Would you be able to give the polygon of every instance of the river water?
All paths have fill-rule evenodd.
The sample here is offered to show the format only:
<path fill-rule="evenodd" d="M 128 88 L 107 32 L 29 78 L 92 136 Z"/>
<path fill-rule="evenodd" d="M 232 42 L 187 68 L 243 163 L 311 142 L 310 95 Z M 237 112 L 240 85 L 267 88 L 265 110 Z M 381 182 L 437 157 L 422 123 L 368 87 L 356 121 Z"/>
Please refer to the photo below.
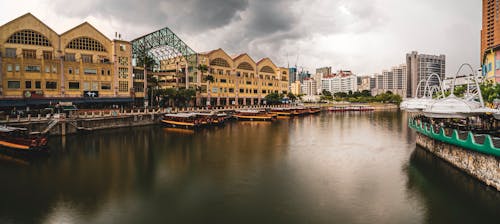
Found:
<path fill-rule="evenodd" d="M 260 122 L 232 122 L 223 127 L 192 132 L 185 130 L 166 129 L 156 126 L 100 131 L 89 134 L 68 136 L 64 138 L 50 138 L 52 154 L 49 158 L 31 161 L 0 155 L 0 193 L 0 223 L 465 223 L 497 223 L 500 218 L 500 194 L 459 171 L 415 145 L 415 134 L 406 126 L 406 115 L 400 112 L 334 113 L 324 112 L 320 115 L 280 120 L 272 123 Z"/>

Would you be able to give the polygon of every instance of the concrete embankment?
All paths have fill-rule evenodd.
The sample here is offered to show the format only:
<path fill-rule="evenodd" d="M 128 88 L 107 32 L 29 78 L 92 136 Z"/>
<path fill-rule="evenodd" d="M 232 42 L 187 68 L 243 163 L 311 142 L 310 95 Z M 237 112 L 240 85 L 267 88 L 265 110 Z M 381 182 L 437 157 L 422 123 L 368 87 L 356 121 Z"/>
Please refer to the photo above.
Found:
<path fill-rule="evenodd" d="M 484 154 L 445 143 L 426 136 L 417 132 L 416 143 L 427 150 L 444 160 L 461 170 L 483 182 L 487 185 L 495 188 L 500 192 L 500 158 L 490 155 Z"/>

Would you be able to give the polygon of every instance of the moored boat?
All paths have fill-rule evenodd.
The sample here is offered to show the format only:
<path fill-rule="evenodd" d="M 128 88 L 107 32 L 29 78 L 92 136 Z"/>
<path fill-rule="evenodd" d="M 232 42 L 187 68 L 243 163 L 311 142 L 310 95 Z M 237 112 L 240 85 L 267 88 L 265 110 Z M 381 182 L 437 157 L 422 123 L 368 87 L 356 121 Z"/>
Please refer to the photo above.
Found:
<path fill-rule="evenodd" d="M 48 155 L 49 151 L 47 146 L 48 142 L 47 136 L 44 136 L 38 133 L 29 133 L 26 128 L 21 128 L 5 126 L 0 126 L 0 149 L 12 152 L 17 152 L 28 155 Z"/>
<path fill-rule="evenodd" d="M 161 121 L 162 124 L 168 127 L 193 129 L 201 127 L 205 124 L 206 126 L 206 120 L 201 117 L 200 117 L 195 114 L 185 113 L 183 114 L 165 114 Z"/>
<path fill-rule="evenodd" d="M 292 109 L 293 108 L 272 108 L 271 111 L 271 113 L 273 113 L 280 117 L 289 117 L 294 115 Z"/>
<path fill-rule="evenodd" d="M 266 111 L 252 110 L 239 110 L 241 111 L 236 111 L 237 113 L 233 115 L 237 120 L 256 121 L 272 121 L 276 119 L 277 117 L 277 115 L 272 113 L 267 113 Z"/>
<path fill-rule="evenodd" d="M 309 107 L 308 110 L 309 114 L 317 114 L 321 112 L 321 108 L 319 107 Z"/>

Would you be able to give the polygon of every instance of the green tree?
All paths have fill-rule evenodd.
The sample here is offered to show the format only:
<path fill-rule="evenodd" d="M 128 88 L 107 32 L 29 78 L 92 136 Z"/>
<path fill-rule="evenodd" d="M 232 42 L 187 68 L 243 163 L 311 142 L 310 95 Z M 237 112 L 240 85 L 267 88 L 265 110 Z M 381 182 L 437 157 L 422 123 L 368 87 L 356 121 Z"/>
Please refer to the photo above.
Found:
<path fill-rule="evenodd" d="M 287 95 L 288 99 L 293 102 L 297 100 L 297 95 L 296 97 L 293 93 L 289 92 Z"/>
<path fill-rule="evenodd" d="M 271 94 L 266 95 L 264 99 L 266 100 L 267 104 L 280 104 L 284 96 L 284 94 L 273 93 L 269 93 Z"/>

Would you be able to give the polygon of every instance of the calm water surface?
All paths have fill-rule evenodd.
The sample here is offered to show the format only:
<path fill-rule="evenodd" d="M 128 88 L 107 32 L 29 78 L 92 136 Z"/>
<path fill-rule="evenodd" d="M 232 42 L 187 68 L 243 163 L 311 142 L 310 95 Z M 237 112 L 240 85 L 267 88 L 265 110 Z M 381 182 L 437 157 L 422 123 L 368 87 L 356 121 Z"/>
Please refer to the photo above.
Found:
<path fill-rule="evenodd" d="M 398 112 L 375 112 L 371 113 L 325 113 L 315 116 L 282 120 L 272 123 L 229 123 L 226 127 L 192 132 L 184 130 L 165 129 L 158 126 L 111 130 L 51 139 L 52 156 L 47 159 L 27 161 L 0 155 L 0 190 L 2 194 L 0 201 L 0 223 L 465 223 L 497 223 L 500 218 L 500 194 L 458 171 L 415 145 L 415 135 L 406 125 L 406 116 Z"/>

